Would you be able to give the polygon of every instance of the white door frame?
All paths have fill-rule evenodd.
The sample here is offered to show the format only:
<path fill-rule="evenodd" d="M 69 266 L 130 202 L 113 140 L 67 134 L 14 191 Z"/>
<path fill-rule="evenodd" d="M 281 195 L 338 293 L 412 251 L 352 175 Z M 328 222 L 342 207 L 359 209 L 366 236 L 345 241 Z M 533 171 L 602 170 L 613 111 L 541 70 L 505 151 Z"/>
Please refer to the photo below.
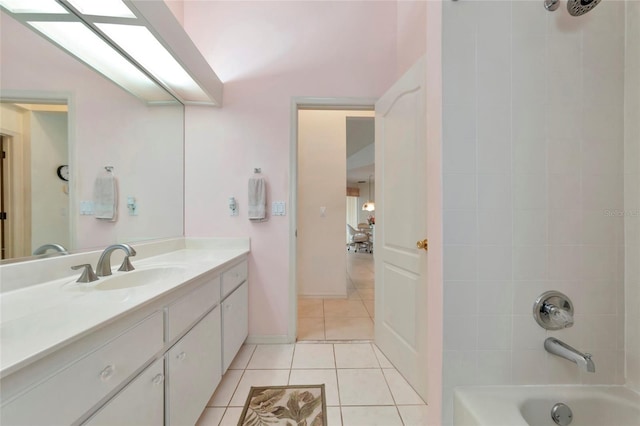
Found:
<path fill-rule="evenodd" d="M 298 163 L 298 109 L 331 110 L 373 110 L 377 98 L 331 97 L 293 97 L 291 101 L 290 140 L 289 213 L 289 302 L 289 313 L 287 343 L 295 343 L 297 335 L 297 237 L 296 233 L 297 227 L 297 193 Z"/>

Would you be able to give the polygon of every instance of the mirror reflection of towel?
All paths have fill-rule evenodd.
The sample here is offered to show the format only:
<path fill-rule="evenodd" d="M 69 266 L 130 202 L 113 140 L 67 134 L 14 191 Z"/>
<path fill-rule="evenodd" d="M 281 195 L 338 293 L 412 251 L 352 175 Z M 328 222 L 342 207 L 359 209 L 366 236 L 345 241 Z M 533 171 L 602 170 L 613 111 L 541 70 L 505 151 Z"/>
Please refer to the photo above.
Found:
<path fill-rule="evenodd" d="M 250 178 L 248 184 L 248 216 L 251 221 L 262 221 L 266 219 L 266 184 L 263 178 Z"/>
<path fill-rule="evenodd" d="M 104 172 L 96 178 L 94 185 L 93 199 L 94 203 L 94 217 L 97 219 L 114 222 L 117 220 L 117 206 L 118 190 L 116 177 L 111 172 Z"/>

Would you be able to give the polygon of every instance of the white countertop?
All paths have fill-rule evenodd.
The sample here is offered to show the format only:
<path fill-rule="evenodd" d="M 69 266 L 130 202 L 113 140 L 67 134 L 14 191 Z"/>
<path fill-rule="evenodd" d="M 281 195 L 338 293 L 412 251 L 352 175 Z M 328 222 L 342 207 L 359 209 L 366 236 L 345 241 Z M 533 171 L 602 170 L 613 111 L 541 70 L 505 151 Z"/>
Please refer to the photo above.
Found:
<path fill-rule="evenodd" d="M 180 287 L 193 279 L 233 261 L 249 252 L 248 246 L 230 248 L 218 247 L 206 248 L 199 243 L 189 245 L 185 248 L 138 260 L 130 258 L 137 272 L 160 267 L 174 267 L 171 274 L 152 284 L 113 290 L 92 290 L 93 285 L 106 282 L 107 276 L 91 283 L 76 283 L 80 270 L 63 278 L 0 293 L 0 378 L 5 376 L 71 342 L 83 337 L 104 325 Z M 116 272 L 119 263 L 112 262 L 114 277 L 133 272 Z"/>

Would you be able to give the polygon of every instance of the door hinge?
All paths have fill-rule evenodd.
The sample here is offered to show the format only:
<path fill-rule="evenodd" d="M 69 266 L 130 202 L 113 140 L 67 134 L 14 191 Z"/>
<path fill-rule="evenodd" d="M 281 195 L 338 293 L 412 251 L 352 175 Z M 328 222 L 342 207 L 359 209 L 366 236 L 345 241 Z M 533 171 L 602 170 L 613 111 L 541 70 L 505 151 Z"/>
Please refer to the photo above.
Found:
<path fill-rule="evenodd" d="M 2 159 L 6 159 L 6 152 L 4 151 L 2 151 L 1 157 Z"/>
<path fill-rule="evenodd" d="M 7 213 L 5 212 L 0 212 L 0 220 L 6 220 L 7 218 Z"/>

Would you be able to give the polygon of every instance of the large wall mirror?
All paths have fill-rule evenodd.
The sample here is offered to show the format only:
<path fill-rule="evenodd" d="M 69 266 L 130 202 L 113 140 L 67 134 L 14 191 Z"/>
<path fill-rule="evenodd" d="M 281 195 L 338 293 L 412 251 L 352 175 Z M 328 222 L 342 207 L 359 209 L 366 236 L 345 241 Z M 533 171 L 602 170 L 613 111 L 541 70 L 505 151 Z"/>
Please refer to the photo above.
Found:
<path fill-rule="evenodd" d="M 130 94 L 24 26 L 5 13 L 0 11 L 0 133 L 5 154 L 2 170 L 2 211 L 6 213 L 2 231 L 5 258 L 4 262 L 30 258 L 35 250 L 45 244 L 59 244 L 70 252 L 98 248 L 117 242 L 135 242 L 183 235 L 183 165 L 184 107 L 178 102 L 150 105 Z M 107 172 L 105 167 L 110 167 L 118 185 L 117 219 L 113 221 L 97 219 L 93 214 L 94 186 L 97 179 Z M 135 204 L 133 209 L 127 205 L 132 199 Z"/>

